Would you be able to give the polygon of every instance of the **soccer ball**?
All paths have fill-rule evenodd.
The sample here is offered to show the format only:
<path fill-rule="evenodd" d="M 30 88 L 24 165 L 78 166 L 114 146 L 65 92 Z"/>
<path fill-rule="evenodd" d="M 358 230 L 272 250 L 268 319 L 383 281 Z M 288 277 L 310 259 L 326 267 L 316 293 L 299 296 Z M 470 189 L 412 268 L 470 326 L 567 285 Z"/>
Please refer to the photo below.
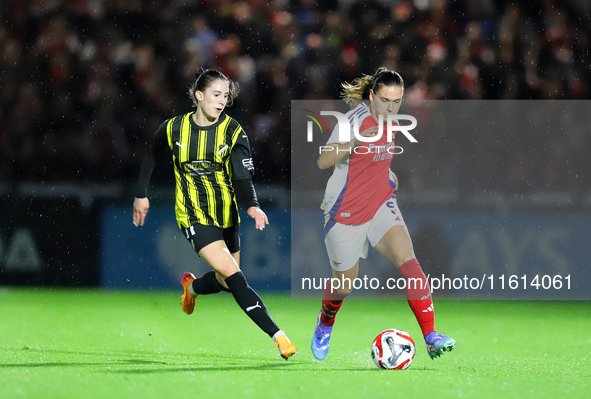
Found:
<path fill-rule="evenodd" d="M 408 333 L 397 329 L 389 329 L 381 332 L 373 341 L 371 349 L 371 355 L 374 362 L 379 368 L 388 369 L 404 370 L 410 366 L 415 356 L 416 348 L 413 340 Z"/>

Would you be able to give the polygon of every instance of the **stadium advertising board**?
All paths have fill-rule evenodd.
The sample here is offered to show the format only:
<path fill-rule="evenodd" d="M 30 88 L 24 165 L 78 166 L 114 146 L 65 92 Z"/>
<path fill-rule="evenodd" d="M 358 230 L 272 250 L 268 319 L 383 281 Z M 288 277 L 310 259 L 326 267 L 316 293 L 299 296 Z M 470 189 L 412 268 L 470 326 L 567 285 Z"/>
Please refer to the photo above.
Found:
<path fill-rule="evenodd" d="M 98 226 L 93 213 L 83 209 L 76 200 L 8 197 L 0 201 L 0 285 L 12 285 L 44 287 L 49 286 L 97 286 L 100 265 L 98 252 L 99 238 Z"/>

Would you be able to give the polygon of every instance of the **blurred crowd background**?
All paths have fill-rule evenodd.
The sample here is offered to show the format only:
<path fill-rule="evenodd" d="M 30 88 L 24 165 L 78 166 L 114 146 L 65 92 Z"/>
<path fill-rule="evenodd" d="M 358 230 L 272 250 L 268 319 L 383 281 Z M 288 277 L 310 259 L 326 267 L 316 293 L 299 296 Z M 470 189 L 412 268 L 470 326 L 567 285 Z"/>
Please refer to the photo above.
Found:
<path fill-rule="evenodd" d="M 186 91 L 201 66 L 219 69 L 241 85 L 241 93 L 228 112 L 242 124 L 249 135 L 257 166 L 256 182 L 290 187 L 290 100 L 338 98 L 341 83 L 384 66 L 400 72 L 406 83 L 405 99 L 576 100 L 588 99 L 591 93 L 590 65 L 591 3 L 584 0 L 389 0 L 334 0 L 220 1 L 160 0 L 2 0 L 0 10 L 0 183 L 12 184 L 17 182 L 101 184 L 111 182 L 134 183 L 148 142 L 159 124 L 169 117 L 192 110 Z M 585 139 L 564 130 L 564 142 L 579 150 L 548 159 L 554 171 L 516 167 L 518 176 L 507 190 L 552 189 L 591 190 L 591 179 L 570 181 L 567 188 L 559 177 L 548 185 L 546 175 L 585 172 L 590 163 L 583 147 Z M 171 168 L 157 168 L 153 177 L 155 183 L 172 180 Z M 517 166 L 527 161 L 528 148 L 508 154 Z M 436 169 L 442 154 L 430 150 L 431 158 L 421 160 Z M 457 153 L 445 155 L 460 159 L 468 157 L 459 145 Z M 536 139 L 524 145 L 545 146 Z M 548 157 L 548 152 L 540 151 L 538 156 Z M 491 138 L 483 137 L 482 148 Z M 472 145 L 479 148 L 478 135 Z M 462 181 L 451 176 L 448 181 Z"/>

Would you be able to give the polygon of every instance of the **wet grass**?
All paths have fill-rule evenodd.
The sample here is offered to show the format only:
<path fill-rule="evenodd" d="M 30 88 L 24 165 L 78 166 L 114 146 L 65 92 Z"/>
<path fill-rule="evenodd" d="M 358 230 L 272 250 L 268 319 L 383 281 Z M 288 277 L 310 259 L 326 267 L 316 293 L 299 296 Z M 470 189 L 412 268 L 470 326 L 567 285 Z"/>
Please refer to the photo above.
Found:
<path fill-rule="evenodd" d="M 431 361 L 421 343 L 420 329 L 405 301 L 347 301 L 338 316 L 328 358 L 323 363 L 314 359 L 309 348 L 310 339 L 319 307 L 319 301 L 292 301 L 288 295 L 261 293 L 274 318 L 298 347 L 299 353 L 288 361 L 281 359 L 271 340 L 250 321 L 226 294 L 198 298 L 196 312 L 189 317 L 180 311 L 178 292 L 118 292 L 94 290 L 44 290 L 4 289 L 0 293 L 0 398 L 130 398 L 217 397 L 296 398 L 357 397 L 518 398 L 559 396 L 578 398 L 587 397 L 590 388 L 591 330 L 591 304 L 586 302 L 436 301 L 437 328 L 458 340 L 457 350 Z M 370 358 L 369 347 L 374 337 L 385 328 L 399 328 L 411 333 L 417 344 L 417 355 L 411 367 L 404 371 L 385 371 L 376 368 Z"/>

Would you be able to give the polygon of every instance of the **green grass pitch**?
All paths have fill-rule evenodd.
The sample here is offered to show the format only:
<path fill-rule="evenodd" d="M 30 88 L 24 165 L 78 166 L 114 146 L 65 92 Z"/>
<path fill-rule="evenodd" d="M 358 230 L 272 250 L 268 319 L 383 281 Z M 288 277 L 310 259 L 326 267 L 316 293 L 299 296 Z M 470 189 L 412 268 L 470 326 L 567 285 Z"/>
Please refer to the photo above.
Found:
<path fill-rule="evenodd" d="M 281 359 L 271 340 L 251 322 L 226 293 L 198 298 L 195 313 L 189 317 L 179 309 L 180 292 L 118 292 L 94 290 L 48 290 L 2 289 L 0 295 L 0 398 L 110 398 L 226 398 L 241 397 L 264 398 L 355 398 L 359 397 L 450 398 L 505 398 L 554 397 L 587 398 L 591 389 L 591 304 L 587 302 L 435 301 L 436 327 L 458 340 L 457 350 L 433 361 L 428 358 L 417 323 L 405 301 L 375 301 L 347 300 L 338 316 L 328 358 L 321 363 L 313 358 L 309 345 L 320 301 L 292 301 L 288 295 L 260 293 L 279 325 L 297 346 L 299 353 L 288 361 Z M 411 367 L 404 371 L 377 370 L 370 357 L 370 344 L 376 335 L 385 328 L 399 328 L 409 332 L 417 344 L 417 354 Z"/>

